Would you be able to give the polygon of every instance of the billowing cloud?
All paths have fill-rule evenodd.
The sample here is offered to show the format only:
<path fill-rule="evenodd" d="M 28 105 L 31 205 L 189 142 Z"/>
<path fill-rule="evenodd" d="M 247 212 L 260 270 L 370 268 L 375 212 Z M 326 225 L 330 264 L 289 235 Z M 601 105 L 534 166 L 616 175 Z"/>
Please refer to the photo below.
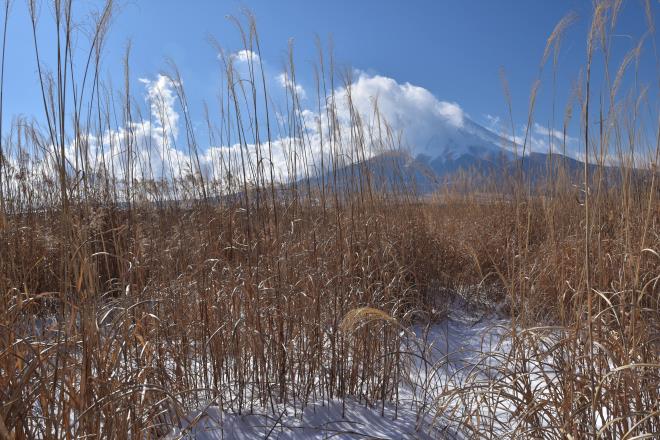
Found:
<path fill-rule="evenodd" d="M 403 147 L 410 148 L 414 155 L 421 154 L 434 155 L 434 151 L 440 146 L 452 144 L 458 129 L 462 128 L 466 118 L 464 112 L 457 103 L 438 100 L 429 90 L 409 83 L 399 83 L 394 79 L 378 75 L 368 75 L 360 71 L 356 80 L 347 87 L 342 88 L 338 94 L 345 102 L 341 110 L 345 114 L 349 113 L 349 101 L 359 113 L 368 120 L 372 120 L 376 109 L 379 115 L 395 131 L 402 134 Z"/>
<path fill-rule="evenodd" d="M 176 94 L 174 89 L 177 84 L 170 78 L 164 75 L 160 74 L 153 80 L 142 78 L 138 80 L 145 85 L 146 93 L 146 99 L 150 106 L 151 115 L 160 127 L 171 133 L 175 139 L 178 134 L 178 127 L 179 115 L 175 110 Z"/>
<path fill-rule="evenodd" d="M 195 162 L 188 154 L 176 147 L 179 134 L 180 115 L 177 109 L 178 96 L 175 88 L 181 85 L 167 76 L 158 74 L 154 79 L 144 78 L 138 79 L 145 87 L 145 100 L 151 116 L 145 119 L 134 114 L 134 120 L 128 125 L 106 129 L 101 135 L 85 137 L 69 143 L 66 150 L 66 156 L 72 170 L 76 168 L 76 152 L 84 142 L 89 157 L 89 168 L 97 172 L 108 173 L 121 180 L 130 177 L 137 180 L 158 180 L 166 178 L 183 178 L 196 172 Z"/>

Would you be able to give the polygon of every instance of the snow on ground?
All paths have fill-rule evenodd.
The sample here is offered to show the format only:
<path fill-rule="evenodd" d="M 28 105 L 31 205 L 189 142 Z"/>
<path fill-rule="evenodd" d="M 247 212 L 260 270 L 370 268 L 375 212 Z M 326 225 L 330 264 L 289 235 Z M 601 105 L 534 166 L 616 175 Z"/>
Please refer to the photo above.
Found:
<path fill-rule="evenodd" d="M 462 312 L 451 312 L 443 322 L 426 327 L 417 326 L 413 329 L 422 343 L 417 345 L 424 361 L 418 360 L 413 367 L 411 381 L 419 385 L 423 384 L 427 391 L 434 388 L 445 388 L 464 379 L 470 367 L 483 363 L 483 357 L 485 353 L 502 353 L 509 349 L 509 341 L 505 338 L 510 325 L 510 321 L 492 314 L 478 316 Z"/>
<path fill-rule="evenodd" d="M 192 438 L 203 440 L 222 439 L 229 440 L 252 439 L 431 439 L 442 438 L 441 426 L 433 426 L 432 421 L 429 417 L 423 418 L 418 427 L 416 412 L 408 406 L 395 408 L 392 403 L 384 406 L 369 407 L 350 399 L 345 402 L 345 409 L 339 400 L 311 405 L 305 409 L 302 415 L 293 416 L 293 410 L 282 410 L 278 415 L 269 410 L 259 413 L 244 415 L 223 413 L 216 407 L 211 407 L 204 411 L 189 416 L 181 428 L 174 430 L 167 439 Z"/>
<path fill-rule="evenodd" d="M 462 386 L 472 366 L 480 362 L 484 353 L 507 351 L 508 345 L 504 336 L 511 322 L 493 309 L 476 308 L 459 299 L 451 302 L 444 320 L 429 326 L 415 326 L 411 329 L 414 334 L 401 350 L 410 354 L 408 379 L 400 385 L 401 401 L 397 407 L 392 403 L 370 407 L 353 399 L 318 402 L 310 405 L 302 412 L 280 406 L 273 412 L 269 407 L 242 415 L 220 410 L 217 406 L 210 406 L 186 416 L 180 426 L 168 435 L 168 439 L 293 439 L 437 439 L 461 437 L 458 433 L 451 431 L 442 415 L 435 412 L 437 399 L 449 389 Z"/>

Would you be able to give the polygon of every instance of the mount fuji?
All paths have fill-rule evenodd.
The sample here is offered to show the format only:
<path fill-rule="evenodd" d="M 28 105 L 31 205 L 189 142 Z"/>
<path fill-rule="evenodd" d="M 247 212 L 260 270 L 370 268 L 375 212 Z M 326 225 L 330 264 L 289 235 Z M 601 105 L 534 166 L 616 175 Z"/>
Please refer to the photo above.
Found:
<path fill-rule="evenodd" d="M 367 171 L 373 177 L 372 181 L 382 188 L 390 188 L 401 185 L 412 186 L 420 193 L 432 193 L 448 183 L 461 171 L 475 172 L 475 176 L 487 176 L 499 180 L 506 176 L 515 176 L 519 170 L 534 183 L 542 182 L 562 166 L 569 176 L 579 180 L 583 171 L 584 163 L 568 156 L 556 153 L 550 154 L 528 151 L 522 156 L 522 147 L 464 116 L 461 127 L 454 127 L 450 130 L 444 129 L 440 135 L 433 135 L 423 145 L 377 155 L 360 164 L 348 165 L 359 172 Z M 590 164 L 590 170 L 595 170 L 594 166 Z M 518 155 L 513 151 L 518 148 Z"/>

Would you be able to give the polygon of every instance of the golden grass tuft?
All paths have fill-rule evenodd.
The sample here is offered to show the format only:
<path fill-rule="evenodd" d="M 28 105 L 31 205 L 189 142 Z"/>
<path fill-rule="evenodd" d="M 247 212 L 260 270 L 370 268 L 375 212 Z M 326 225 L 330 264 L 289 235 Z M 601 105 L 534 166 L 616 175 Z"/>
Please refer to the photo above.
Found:
<path fill-rule="evenodd" d="M 350 310 L 345 316 L 341 322 L 340 329 L 344 332 L 350 333 L 355 331 L 362 326 L 367 325 L 371 323 L 378 322 L 389 325 L 400 326 L 397 320 L 385 312 L 371 307 L 362 307 L 356 309 Z"/>

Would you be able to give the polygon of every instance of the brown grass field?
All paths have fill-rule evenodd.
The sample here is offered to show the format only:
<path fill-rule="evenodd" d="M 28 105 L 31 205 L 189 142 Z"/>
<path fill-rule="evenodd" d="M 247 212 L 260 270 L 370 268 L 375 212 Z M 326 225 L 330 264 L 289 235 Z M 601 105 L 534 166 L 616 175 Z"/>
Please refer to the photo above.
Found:
<path fill-rule="evenodd" d="M 96 17 L 86 65 L 73 65 L 69 38 L 59 38 L 61 56 L 50 72 L 39 71 L 44 107 L 39 124 L 21 118 L 0 130 L 0 438 L 153 438 L 165 435 L 180 417 L 207 401 L 235 413 L 280 404 L 302 407 L 312 402 L 352 397 L 366 403 L 399 402 L 399 387 L 410 370 L 402 348 L 412 326 L 443 321 L 445 297 L 467 287 L 475 303 L 502 304 L 510 321 L 508 350 L 484 354 L 472 367 L 473 380 L 445 390 L 419 410 L 442 419 L 465 438 L 658 438 L 660 429 L 660 216 L 658 170 L 660 131 L 657 112 L 641 130 L 646 91 L 619 91 L 618 72 L 605 79 L 609 89 L 598 104 L 589 98 L 591 55 L 607 53 L 606 35 L 614 31 L 616 3 L 600 1 L 595 6 L 584 76 L 573 107 L 567 109 L 564 125 L 579 117 L 588 166 L 576 176 L 557 166 L 546 181 L 532 184 L 524 172 L 492 180 L 465 173 L 432 196 L 420 195 L 403 177 L 396 186 L 382 185 L 364 164 L 375 144 L 383 152 L 402 148 L 383 120 L 369 128 L 355 113 L 348 124 L 338 122 L 333 90 L 351 82 L 336 73 L 332 56 L 320 50 L 317 68 L 321 139 L 334 166 L 311 167 L 300 104 L 293 86 L 289 92 L 287 136 L 291 141 L 286 177 L 278 179 L 270 160 L 278 128 L 264 90 L 263 72 L 252 62 L 245 82 L 235 81 L 231 57 L 224 57 L 222 114 L 208 117 L 209 143 L 186 122 L 185 145 L 177 145 L 198 159 L 206 143 L 239 144 L 240 155 L 220 159 L 217 169 L 203 171 L 198 160 L 160 175 L 146 168 L 138 134 L 124 127 L 139 126 L 147 117 L 131 95 L 130 53 L 127 49 L 125 85 L 110 91 L 97 70 L 112 9 L 111 1 Z M 118 153 L 116 162 L 94 161 L 92 142 L 110 130 L 119 133 L 108 141 Z M 247 48 L 259 54 L 259 39 L 252 15 L 235 20 Z M 72 35 L 70 1 L 54 2 L 60 37 Z M 560 40 L 568 19 L 549 37 L 545 64 Z M 186 103 L 184 90 L 172 65 L 178 102 Z M 616 179 L 606 179 L 606 164 L 615 162 Z M 622 69 L 633 69 L 637 52 L 622 62 Z"/>

